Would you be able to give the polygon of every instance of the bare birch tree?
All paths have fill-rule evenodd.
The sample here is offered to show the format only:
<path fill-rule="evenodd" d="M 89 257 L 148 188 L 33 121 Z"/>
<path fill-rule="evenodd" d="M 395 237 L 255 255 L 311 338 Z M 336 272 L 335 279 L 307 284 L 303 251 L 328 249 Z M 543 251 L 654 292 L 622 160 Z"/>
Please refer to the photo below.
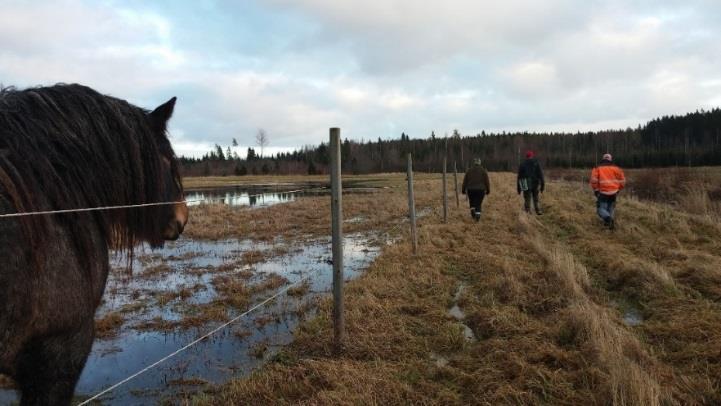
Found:
<path fill-rule="evenodd" d="M 256 136 L 256 145 L 260 147 L 260 154 L 261 158 L 263 157 L 263 153 L 264 149 L 269 143 L 269 139 L 267 134 L 265 130 L 261 128 L 259 128 L 257 133 Z"/>

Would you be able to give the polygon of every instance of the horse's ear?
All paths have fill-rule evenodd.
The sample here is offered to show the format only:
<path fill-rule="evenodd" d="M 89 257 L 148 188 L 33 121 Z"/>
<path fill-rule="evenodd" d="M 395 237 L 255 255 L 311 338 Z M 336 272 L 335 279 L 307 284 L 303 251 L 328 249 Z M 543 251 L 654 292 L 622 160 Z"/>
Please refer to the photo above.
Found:
<path fill-rule="evenodd" d="M 174 108 L 176 100 L 176 97 L 172 97 L 169 101 L 159 106 L 149 114 L 150 121 L 153 128 L 158 131 L 163 132 L 166 130 L 167 121 L 171 118 Z"/>

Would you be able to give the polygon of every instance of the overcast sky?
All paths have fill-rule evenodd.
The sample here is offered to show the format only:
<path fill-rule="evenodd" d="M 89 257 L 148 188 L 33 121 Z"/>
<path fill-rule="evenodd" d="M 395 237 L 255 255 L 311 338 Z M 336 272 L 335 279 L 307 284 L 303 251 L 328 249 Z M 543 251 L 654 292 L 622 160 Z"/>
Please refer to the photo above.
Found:
<path fill-rule="evenodd" d="M 328 127 L 341 126 L 343 137 L 354 139 L 398 138 L 403 131 L 413 137 L 427 137 L 433 129 L 440 136 L 457 128 L 464 134 L 504 130 L 574 130 L 634 127 L 662 114 L 678 114 L 721 105 L 721 1 L 620 0 L 450 0 L 430 2 L 414 0 L 362 0 L 116 1 L 0 1 L 0 84 L 21 87 L 77 82 L 150 109 L 176 95 L 179 99 L 171 125 L 171 138 L 179 155 L 203 154 L 216 143 L 227 146 L 235 137 L 242 146 L 253 145 L 258 127 L 266 130 L 273 148 L 291 148 L 327 141 Z"/>

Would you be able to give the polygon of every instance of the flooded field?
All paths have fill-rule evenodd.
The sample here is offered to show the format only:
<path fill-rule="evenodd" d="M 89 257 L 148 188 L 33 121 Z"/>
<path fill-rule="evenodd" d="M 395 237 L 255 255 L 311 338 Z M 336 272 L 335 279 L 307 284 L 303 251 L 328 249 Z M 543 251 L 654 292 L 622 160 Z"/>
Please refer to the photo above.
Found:
<path fill-rule="evenodd" d="M 221 323 L 234 317 L 283 288 L 303 279 L 307 280 L 213 336 L 133 380 L 103 397 L 103 401 L 110 404 L 148 404 L 176 396 L 208 383 L 222 383 L 230 379 L 248 373 L 270 357 L 291 340 L 293 330 L 300 320 L 314 313 L 314 305 L 319 295 L 329 291 L 332 280 L 330 240 L 325 238 L 302 243 L 278 241 L 263 243 L 246 240 L 197 241 L 182 238 L 160 250 L 137 253 L 130 273 L 123 258 L 115 257 L 102 304 L 97 313 L 98 335 L 76 390 L 78 396 L 88 397 L 125 378 L 189 343 Z M 345 276 L 347 280 L 357 277 L 375 257 L 379 251 L 376 239 L 357 234 L 346 236 L 344 251 Z M 0 391 L 0 403 L 6 404 L 16 399 L 14 391 Z"/>
<path fill-rule="evenodd" d="M 202 204 L 223 204 L 231 206 L 239 206 L 264 207 L 282 203 L 292 202 L 305 195 L 310 196 L 315 196 L 329 194 L 330 190 L 325 187 L 314 187 L 308 186 L 304 188 L 303 185 L 287 185 L 288 189 L 280 190 L 269 188 L 257 188 L 237 187 L 231 186 L 216 188 L 209 188 L 186 191 L 185 196 L 189 206 L 194 206 Z M 377 187 L 364 187 L 356 185 L 346 185 L 343 193 L 373 193 L 384 189 Z"/>
<path fill-rule="evenodd" d="M 189 202 L 188 205 L 191 206 L 202 204 L 224 204 L 232 206 L 266 206 L 294 201 L 302 191 L 300 190 L 293 190 L 280 192 L 272 191 L 253 190 L 234 188 L 220 188 L 218 189 L 202 190 L 186 192 L 186 198 Z"/>
<path fill-rule="evenodd" d="M 101 304 L 96 313 L 96 339 L 75 393 L 77 402 L 91 397 L 180 349 L 273 296 L 277 297 L 209 337 L 101 397 L 101 404 L 154 404 L 166 401 L 177 403 L 188 395 L 248 374 L 276 356 L 279 350 L 292 341 L 294 329 L 305 319 L 315 317 L 320 299 L 331 290 L 332 270 L 329 231 L 330 202 L 324 185 L 283 184 L 209 187 L 186 191 L 187 200 L 201 200 L 191 211 L 191 219 L 181 239 L 155 251 L 138 247 L 131 267 L 121 255 L 111 259 L 112 268 Z M 354 279 L 363 273 L 380 252 L 382 246 L 395 242 L 406 219 L 407 199 L 396 186 L 356 184 L 345 189 L 345 220 L 344 272 L 347 280 Z M 18 401 L 11 382 L 0 377 L 0 405 Z M 430 210 L 426 202 L 418 205 L 418 218 L 424 217 Z"/>

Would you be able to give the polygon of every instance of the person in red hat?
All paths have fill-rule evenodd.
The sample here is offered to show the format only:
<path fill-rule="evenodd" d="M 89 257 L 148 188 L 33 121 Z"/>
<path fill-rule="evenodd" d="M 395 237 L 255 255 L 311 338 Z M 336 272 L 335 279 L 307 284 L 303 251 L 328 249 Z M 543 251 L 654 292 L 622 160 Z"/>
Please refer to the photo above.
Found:
<path fill-rule="evenodd" d="M 623 172 L 618 166 L 613 163 L 613 157 L 609 152 L 603 155 L 601 163 L 597 167 L 593 168 L 590 179 L 590 184 L 597 199 L 597 215 L 604 221 L 604 225 L 612 230 L 615 226 L 614 212 L 617 194 L 625 187 L 625 177 Z"/>
<path fill-rule="evenodd" d="M 523 193 L 524 201 L 524 208 L 527 213 L 530 213 L 531 199 L 536 213 L 541 216 L 542 213 L 539 202 L 539 189 L 542 194 L 545 188 L 545 182 L 543 172 L 539 163 L 535 156 L 535 152 L 529 149 L 526 153 L 526 157 L 525 161 L 521 163 L 518 170 L 517 185 L 517 190 L 518 194 Z"/>

